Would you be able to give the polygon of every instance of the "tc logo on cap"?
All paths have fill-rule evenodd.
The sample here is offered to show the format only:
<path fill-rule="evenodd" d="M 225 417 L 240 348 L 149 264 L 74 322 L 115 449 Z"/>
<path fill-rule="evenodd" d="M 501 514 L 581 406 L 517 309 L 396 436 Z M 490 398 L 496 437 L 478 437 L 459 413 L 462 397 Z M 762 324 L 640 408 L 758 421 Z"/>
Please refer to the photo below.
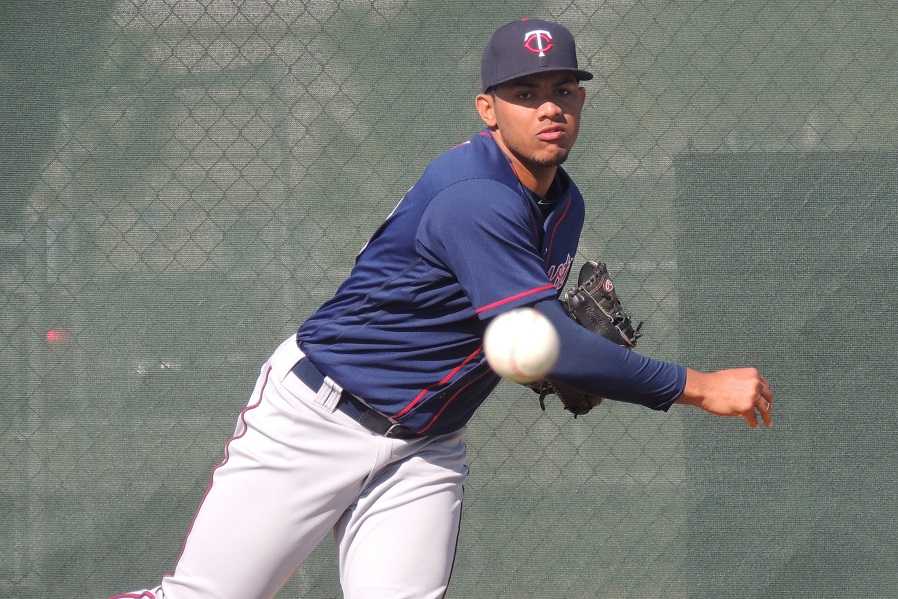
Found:
<path fill-rule="evenodd" d="M 555 71 L 571 72 L 579 81 L 591 80 L 594 76 L 589 72 L 578 67 L 574 38 L 567 28 L 559 24 L 541 20 L 524 19 L 506 24 L 495 31 L 484 49 L 481 64 L 481 81 L 484 92 L 502 83 L 533 74 Z"/>
<path fill-rule="evenodd" d="M 524 47 L 534 53 L 538 53 L 540 57 L 544 57 L 546 52 L 550 50 L 553 46 L 552 37 L 550 32 L 545 30 L 535 30 L 525 34 L 525 38 Z"/>

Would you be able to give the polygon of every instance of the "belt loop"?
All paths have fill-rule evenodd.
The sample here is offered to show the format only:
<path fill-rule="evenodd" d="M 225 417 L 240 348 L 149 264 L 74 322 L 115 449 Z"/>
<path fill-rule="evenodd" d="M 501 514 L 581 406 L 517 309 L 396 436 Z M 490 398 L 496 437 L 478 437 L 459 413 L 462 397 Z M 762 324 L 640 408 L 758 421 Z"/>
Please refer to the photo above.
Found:
<path fill-rule="evenodd" d="M 344 390 L 338 384 L 328 377 L 325 377 L 324 381 L 317 393 L 315 401 L 320 405 L 330 412 L 335 411 L 341 399 Z"/>
<path fill-rule="evenodd" d="M 313 363 L 304 356 L 293 365 L 291 370 L 303 385 L 315 393 L 314 403 L 322 407 L 329 412 L 334 412 L 339 404 L 343 391 L 342 387 L 330 378 L 323 375 Z"/>

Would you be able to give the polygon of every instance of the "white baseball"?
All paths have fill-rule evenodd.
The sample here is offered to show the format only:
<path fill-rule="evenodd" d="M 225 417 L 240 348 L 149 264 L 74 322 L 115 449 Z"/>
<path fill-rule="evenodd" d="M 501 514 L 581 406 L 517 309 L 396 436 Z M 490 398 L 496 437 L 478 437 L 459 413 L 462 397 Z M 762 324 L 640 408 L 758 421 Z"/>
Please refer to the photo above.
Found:
<path fill-rule="evenodd" d="M 494 318 L 487 327 L 484 337 L 484 350 L 488 363 L 497 374 L 508 380 L 519 383 L 530 383 L 545 377 L 556 363 L 559 352 L 559 339 L 555 328 L 547 318 L 535 309 L 528 307 L 523 307 L 506 312 Z"/>

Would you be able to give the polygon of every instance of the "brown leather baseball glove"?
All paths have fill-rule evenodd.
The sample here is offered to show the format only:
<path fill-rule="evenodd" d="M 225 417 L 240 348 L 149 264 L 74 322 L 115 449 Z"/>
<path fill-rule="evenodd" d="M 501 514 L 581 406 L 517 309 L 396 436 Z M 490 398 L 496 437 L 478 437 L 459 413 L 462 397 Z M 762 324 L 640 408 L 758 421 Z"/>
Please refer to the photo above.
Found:
<path fill-rule="evenodd" d="M 588 261 L 582 267 L 579 274 L 577 287 L 569 291 L 562 301 L 571 317 L 583 327 L 622 346 L 630 348 L 634 347 L 640 335 L 641 322 L 634 328 L 630 317 L 624 311 L 608 272 L 606 264 L 598 261 Z M 575 417 L 588 412 L 603 401 L 602 397 L 588 395 L 550 379 L 544 379 L 531 385 L 534 390 L 540 394 L 540 405 L 545 411 L 545 397 L 550 394 L 557 395 L 565 409 L 573 413 Z"/>

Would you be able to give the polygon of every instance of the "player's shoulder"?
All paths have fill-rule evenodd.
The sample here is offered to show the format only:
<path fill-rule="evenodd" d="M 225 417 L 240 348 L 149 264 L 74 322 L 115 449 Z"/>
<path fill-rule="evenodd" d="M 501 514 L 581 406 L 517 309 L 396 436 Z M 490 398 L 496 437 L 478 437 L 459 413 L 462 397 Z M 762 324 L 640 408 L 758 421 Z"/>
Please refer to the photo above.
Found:
<path fill-rule="evenodd" d="M 427 168 L 426 175 L 437 179 L 444 183 L 463 180 L 483 179 L 496 181 L 511 186 L 517 186 L 517 178 L 507 158 L 487 131 L 482 131 L 472 136 L 469 140 L 455 146 L 444 153 L 431 163 Z"/>

